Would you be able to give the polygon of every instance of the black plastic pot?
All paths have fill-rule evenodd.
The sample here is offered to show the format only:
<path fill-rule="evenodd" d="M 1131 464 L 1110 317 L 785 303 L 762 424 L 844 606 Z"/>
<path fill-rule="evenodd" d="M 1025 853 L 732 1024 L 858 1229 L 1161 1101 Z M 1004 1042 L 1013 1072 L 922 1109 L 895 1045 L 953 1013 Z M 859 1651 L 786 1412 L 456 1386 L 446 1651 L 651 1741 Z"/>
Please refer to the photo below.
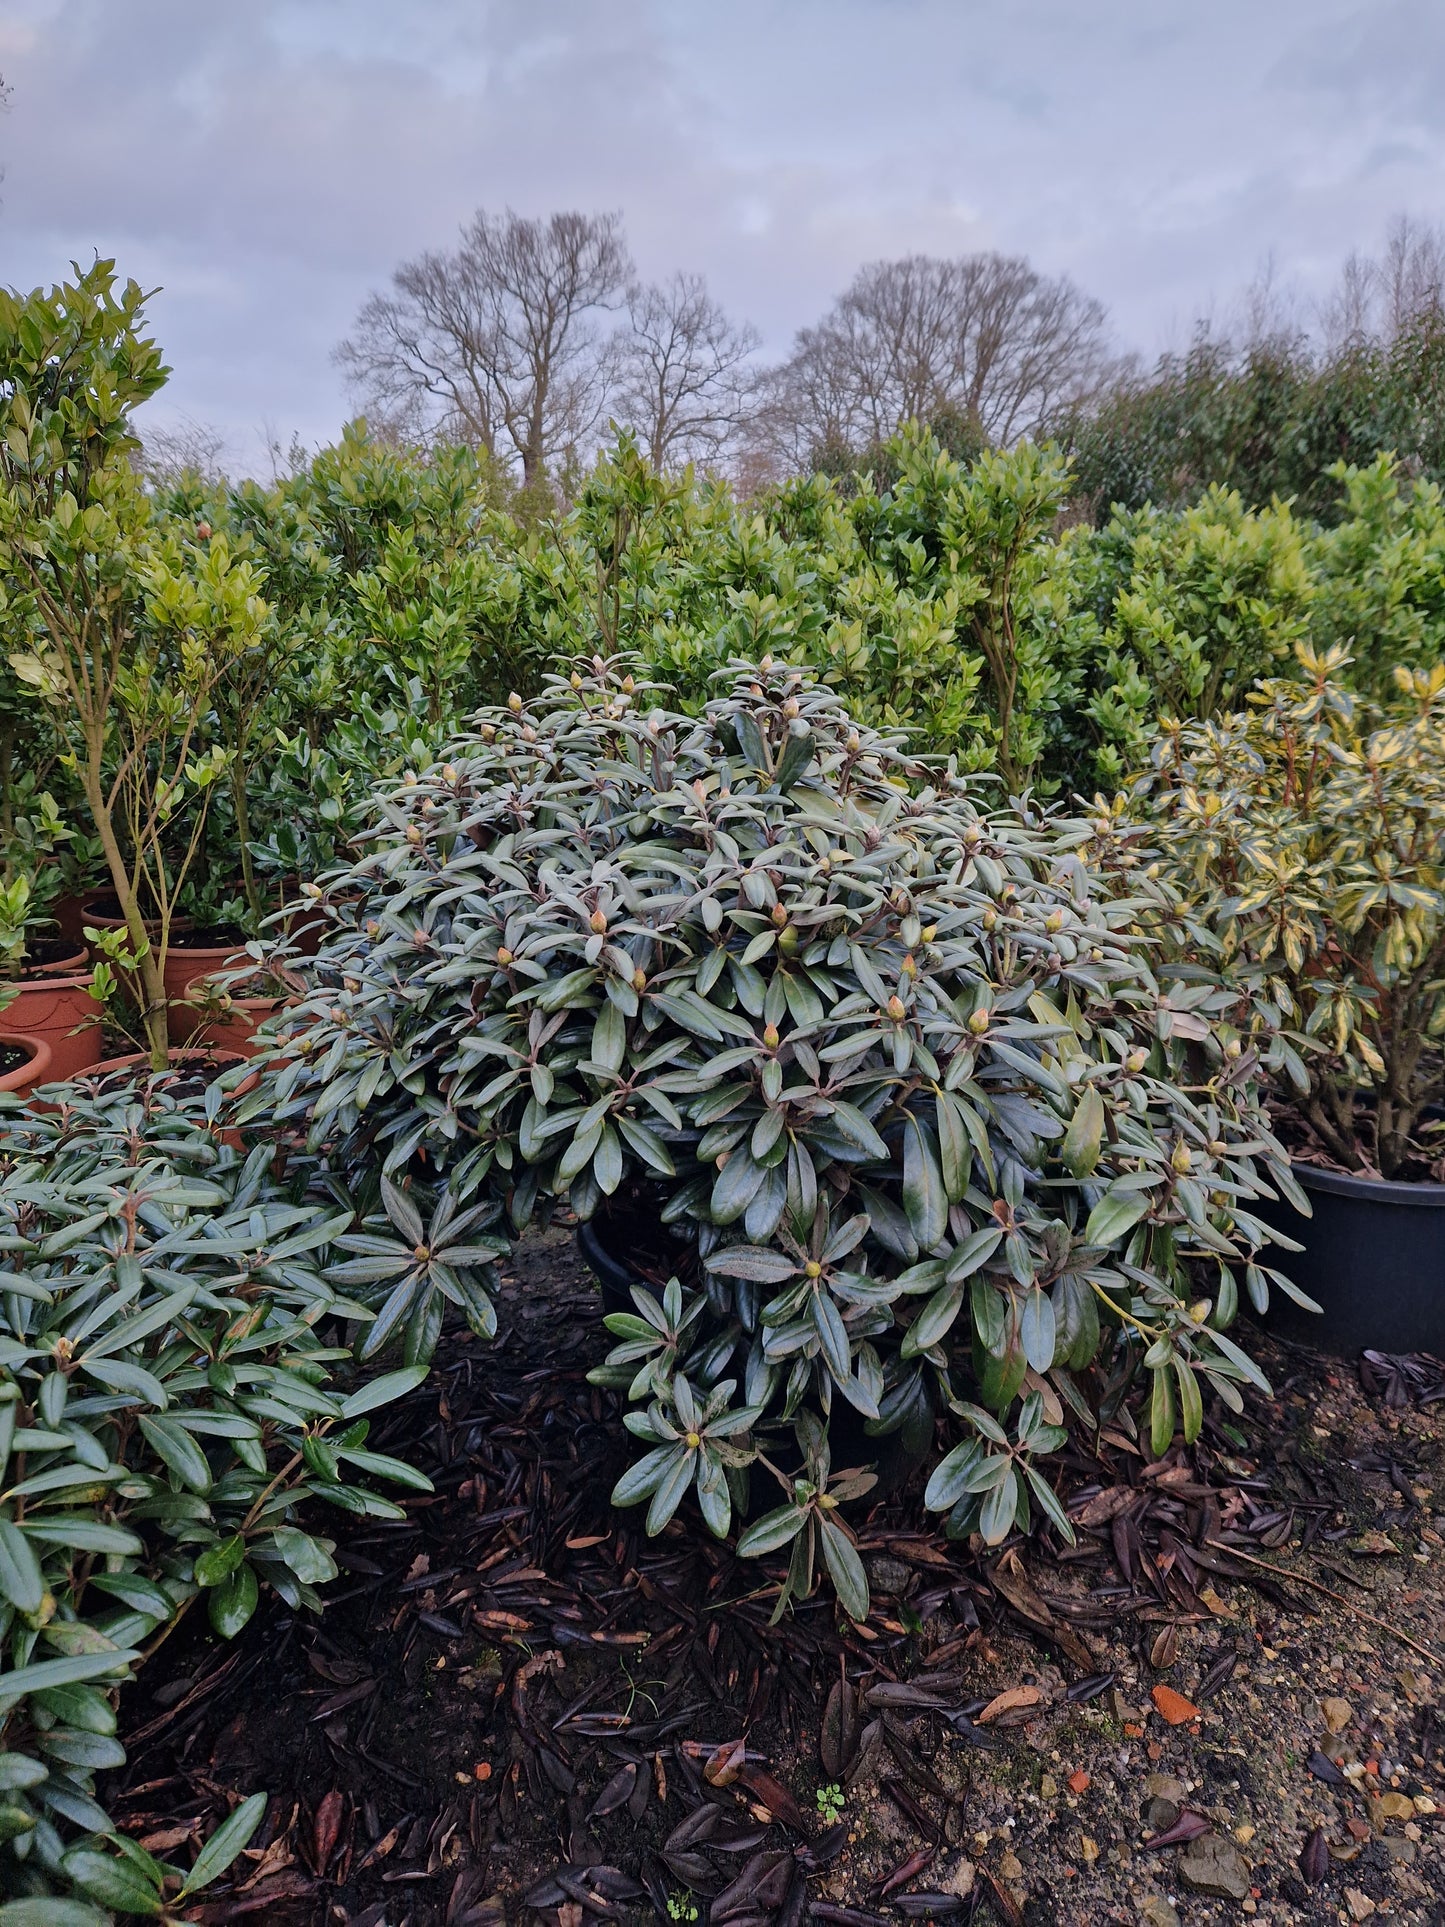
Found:
<path fill-rule="evenodd" d="M 877 1478 L 877 1494 L 885 1496 L 899 1489 L 928 1455 L 928 1450 L 911 1450 L 899 1431 L 877 1439 L 866 1434 L 864 1417 L 839 1396 L 835 1401 L 829 1425 L 832 1467 L 836 1470 L 851 1466 L 872 1466 Z M 600 1213 L 598 1218 L 578 1225 L 576 1237 L 580 1254 L 598 1278 L 604 1315 L 617 1311 L 636 1312 L 631 1286 L 646 1283 L 608 1244 L 609 1233 L 614 1230 Z M 787 1446 L 772 1455 L 785 1471 L 791 1471 Z"/>
<path fill-rule="evenodd" d="M 598 1279 L 604 1314 L 637 1311 L 631 1296 L 631 1286 L 644 1282 L 626 1264 L 613 1257 L 606 1247 L 593 1221 L 579 1224 L 576 1234 L 577 1245 L 584 1260 Z"/>
<path fill-rule="evenodd" d="M 1278 1252 L 1275 1265 L 1322 1306 L 1322 1315 L 1308 1313 L 1272 1288 L 1265 1326 L 1269 1331 L 1332 1351 L 1353 1354 L 1366 1348 L 1395 1353 L 1423 1351 L 1445 1356 L 1445 1184 L 1388 1182 L 1295 1162 L 1292 1173 L 1311 1198 L 1313 1216 L 1307 1219 L 1286 1205 L 1269 1208 L 1267 1220 L 1306 1248 L 1301 1253 Z"/>

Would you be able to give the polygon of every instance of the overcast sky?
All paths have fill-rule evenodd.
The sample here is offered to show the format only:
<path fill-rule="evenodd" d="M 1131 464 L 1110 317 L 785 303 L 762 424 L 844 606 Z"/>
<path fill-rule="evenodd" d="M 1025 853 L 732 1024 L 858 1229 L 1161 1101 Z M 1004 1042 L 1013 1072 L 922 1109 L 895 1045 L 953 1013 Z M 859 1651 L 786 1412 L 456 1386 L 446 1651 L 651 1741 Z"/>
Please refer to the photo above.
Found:
<path fill-rule="evenodd" d="M 475 207 L 619 209 L 643 274 L 693 268 L 778 351 L 868 259 L 911 251 L 1015 250 L 1073 278 L 1108 303 L 1119 344 L 1151 352 L 1184 341 L 1197 314 L 1223 311 L 1268 258 L 1307 295 L 1328 285 L 1349 247 L 1377 248 L 1394 213 L 1445 218 L 1445 5 L 1420 0 L 874 0 L 240 0 L 0 0 L 0 68 L 14 92 L 0 129 L 0 280 L 27 288 L 100 251 L 157 294 L 152 319 L 175 374 L 151 410 L 216 425 L 240 463 L 257 464 L 262 427 L 315 444 L 335 437 L 349 401 L 329 354 L 367 293 L 405 256 L 448 243 Z"/>

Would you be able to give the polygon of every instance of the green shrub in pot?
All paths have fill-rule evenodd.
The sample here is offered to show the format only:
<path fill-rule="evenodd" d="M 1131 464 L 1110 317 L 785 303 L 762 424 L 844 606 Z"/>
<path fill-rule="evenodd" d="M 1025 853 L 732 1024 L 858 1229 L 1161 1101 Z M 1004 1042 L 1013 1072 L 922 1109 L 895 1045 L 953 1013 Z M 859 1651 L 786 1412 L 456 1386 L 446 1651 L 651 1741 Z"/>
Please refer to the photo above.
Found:
<path fill-rule="evenodd" d="M 124 928 L 103 934 L 96 943 L 132 987 L 151 1065 L 163 1070 L 169 1049 L 164 964 L 181 892 L 197 862 L 212 793 L 243 744 L 205 743 L 208 718 L 267 634 L 256 569 L 221 538 L 158 520 L 135 461 L 134 411 L 163 385 L 167 371 L 144 329 L 144 296 L 134 282 L 118 289 L 112 263 L 99 259 L 68 284 L 23 295 L 0 289 L 0 609 L 5 618 L 9 669 L 42 708 L 85 803 Z"/>
<path fill-rule="evenodd" d="M 1342 644 L 1323 651 L 1297 647 L 1301 678 L 1262 682 L 1243 711 L 1212 722 L 1165 723 L 1132 802 L 1137 812 L 1158 822 L 1170 877 L 1191 906 L 1193 930 L 1219 941 L 1228 971 L 1247 989 L 1262 1030 L 1272 1023 L 1280 1033 L 1270 1048 L 1277 1104 L 1290 1117 L 1295 1143 L 1323 1153 L 1347 1170 L 1393 1178 L 1425 1176 L 1442 1147 L 1420 1134 L 1445 1097 L 1445 669 L 1396 669 L 1394 698 L 1376 705 L 1355 695 L 1343 681 L 1351 656 Z"/>
<path fill-rule="evenodd" d="M 1041 1510 L 1066 1530 L 1043 1463 L 1121 1349 L 1152 1376 L 1152 1443 L 1197 1432 L 1207 1387 L 1231 1402 L 1257 1370 L 1229 1337 L 1237 1268 L 1269 1240 L 1252 1207 L 1289 1176 L 1227 1028 L 1235 993 L 1199 964 L 1162 974 L 1138 929 L 1173 906 L 1114 817 L 1008 813 L 973 779 L 917 764 L 787 665 L 735 663 L 702 717 L 675 715 L 621 663 L 595 660 L 527 702 L 484 712 L 449 757 L 380 795 L 362 859 L 321 893 L 331 931 L 250 1110 L 307 1133 L 313 1154 L 392 1221 L 375 1227 L 374 1271 L 343 1274 L 377 1293 L 375 1326 L 420 1359 L 436 1341 L 448 1299 L 488 1329 L 485 1266 L 461 1289 L 444 1246 L 468 1264 L 558 1203 L 587 1220 L 628 1207 L 674 1228 L 676 1282 L 608 1320 L 620 1343 L 602 1375 L 630 1396 L 629 1426 L 649 1449 L 618 1489 L 658 1531 L 690 1490 L 716 1533 L 758 1504 L 776 1466 L 786 1504 L 742 1545 L 797 1543 L 793 1591 L 807 1590 L 815 1547 L 858 1611 L 860 1571 L 835 1507 L 857 1484 L 832 1472 L 828 1435 L 843 1408 L 878 1436 L 901 1429 L 926 1446 L 941 1415 L 956 1442 L 931 1476 L 929 1504 L 995 1543 Z"/>
<path fill-rule="evenodd" d="M 245 1842 L 217 1832 L 188 1878 L 117 1839 L 95 1795 L 95 1775 L 121 1763 L 115 1692 L 182 1614 L 197 1605 L 224 1638 L 244 1627 L 267 1585 L 293 1607 L 314 1607 L 335 1568 L 315 1503 L 391 1519 L 401 1510 L 368 1482 L 427 1488 L 422 1476 L 366 1446 L 369 1414 L 416 1383 L 420 1373 L 389 1374 L 352 1390 L 337 1382 L 349 1353 L 320 1330 L 327 1321 L 369 1316 L 326 1281 L 335 1235 L 349 1221 L 316 1200 L 290 1197 L 278 1181 L 272 1144 L 244 1158 L 227 1145 L 218 1120 L 223 1094 L 184 1077 L 70 1087 L 61 1109 L 38 1115 L 0 1098 L 0 1755 L 0 1897 L 79 1893 L 117 1912 L 159 1914 L 225 1864 L 223 1847 Z M 265 1802 L 245 1804 L 253 1827 Z"/>

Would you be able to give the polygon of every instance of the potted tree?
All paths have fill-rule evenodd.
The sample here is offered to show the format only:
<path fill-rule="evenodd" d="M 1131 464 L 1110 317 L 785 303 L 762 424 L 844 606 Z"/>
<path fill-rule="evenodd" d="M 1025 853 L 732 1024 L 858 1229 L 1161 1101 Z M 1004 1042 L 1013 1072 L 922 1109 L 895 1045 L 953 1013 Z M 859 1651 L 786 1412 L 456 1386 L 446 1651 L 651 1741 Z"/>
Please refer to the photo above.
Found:
<path fill-rule="evenodd" d="M 1380 705 L 1362 700 L 1346 686 L 1349 652 L 1341 645 L 1322 652 L 1300 644 L 1300 677 L 1261 683 L 1245 711 L 1208 723 L 1165 724 L 1133 802 L 1168 832 L 1161 840 L 1174 884 L 1194 910 L 1175 932 L 1217 938 L 1251 1019 L 1270 1082 L 1270 1106 L 1313 1215 L 1279 1222 L 1305 1253 L 1291 1269 L 1325 1312 L 1308 1329 L 1342 1346 L 1439 1350 L 1445 1341 L 1445 946 L 1445 664 L 1426 672 L 1396 669 L 1394 698 Z"/>
<path fill-rule="evenodd" d="M 318 956 L 297 962 L 310 991 L 279 1023 L 286 1041 L 246 1104 L 285 1131 L 304 1131 L 334 1184 L 350 1180 L 374 1210 L 337 1282 L 377 1294 L 366 1346 L 428 1355 L 450 1301 L 484 1333 L 494 1324 L 485 1270 L 464 1286 L 457 1271 L 484 1236 L 502 1245 L 540 1213 L 570 1205 L 631 1286 L 606 1323 L 619 1343 L 599 1372 L 630 1401 L 627 1423 L 647 1449 L 615 1493 L 659 1531 L 690 1492 L 714 1533 L 761 1509 L 742 1549 L 794 1545 L 787 1595 L 807 1592 L 821 1560 L 851 1612 L 866 1603 L 861 1567 L 836 1503 L 861 1491 L 857 1454 L 836 1471 L 838 1414 L 855 1415 L 873 1457 L 897 1431 L 930 1453 L 939 1420 L 951 1447 L 931 1472 L 929 1504 L 993 1543 L 1039 1514 L 1068 1530 L 1046 1470 L 1066 1412 L 1088 1412 L 1094 1360 L 1150 1373 L 1153 1450 L 1198 1432 L 1207 1388 L 1233 1403 L 1257 1370 L 1232 1340 L 1233 1268 L 1270 1240 L 1255 1207 L 1288 1172 L 1217 1025 L 1231 995 L 1217 980 L 1161 976 L 1137 933 L 1141 909 L 1171 907 L 1113 823 L 991 809 L 968 778 L 917 764 L 784 664 L 736 664 L 701 718 L 674 714 L 622 664 L 598 660 L 483 718 L 447 758 L 379 796 L 363 859 L 326 886 L 343 905 Z"/>
<path fill-rule="evenodd" d="M 155 344 L 142 333 L 144 296 L 134 282 L 118 289 L 112 263 L 99 260 L 67 285 L 24 295 L 0 291 L 0 570 L 12 625 L 27 641 L 9 657 L 12 671 L 46 703 L 76 770 L 113 892 L 118 928 L 93 926 L 97 946 L 133 991 L 148 1057 L 160 1069 L 170 1046 L 166 961 L 180 893 L 196 860 L 210 795 L 228 768 L 225 749 L 202 744 L 201 731 L 224 677 L 255 644 L 265 616 L 251 565 L 236 559 L 225 542 L 157 523 L 136 465 L 132 411 L 161 387 L 167 374 Z"/>

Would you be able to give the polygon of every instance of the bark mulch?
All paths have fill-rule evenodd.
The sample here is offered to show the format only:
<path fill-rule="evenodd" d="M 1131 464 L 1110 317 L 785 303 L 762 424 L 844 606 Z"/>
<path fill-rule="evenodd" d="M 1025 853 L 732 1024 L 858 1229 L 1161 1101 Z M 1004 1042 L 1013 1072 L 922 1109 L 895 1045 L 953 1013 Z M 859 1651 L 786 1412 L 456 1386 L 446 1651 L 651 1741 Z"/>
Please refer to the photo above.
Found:
<path fill-rule="evenodd" d="M 179 1862 L 246 1793 L 272 1795 L 262 1832 L 196 1918 L 385 1927 L 653 1920 L 860 1927 L 911 1919 L 1048 1927 L 1100 1922 L 1445 1922 L 1445 1371 L 1428 1359 L 1346 1362 L 1255 1338 L 1276 1396 L 1210 1417 L 1198 1446 L 1151 1463 L 1119 1386 L 1094 1454 L 1070 1456 L 1060 1481 L 1079 1541 L 985 1550 L 946 1542 L 929 1527 L 916 1484 L 855 1520 L 874 1591 L 869 1623 L 853 1628 L 824 1595 L 770 1627 L 780 1568 L 738 1559 L 688 1524 L 650 1542 L 607 1498 L 630 1447 L 612 1400 L 584 1380 L 605 1347 L 594 1286 L 560 1233 L 524 1245 L 504 1290 L 498 1341 L 449 1340 L 426 1387 L 389 1417 L 374 1442 L 422 1464 L 437 1488 L 396 1525 L 329 1521 L 342 1573 L 318 1619 L 270 1603 L 230 1647 L 187 1621 L 149 1664 L 121 1710 L 128 1763 L 105 1791 L 120 1825 Z"/>

